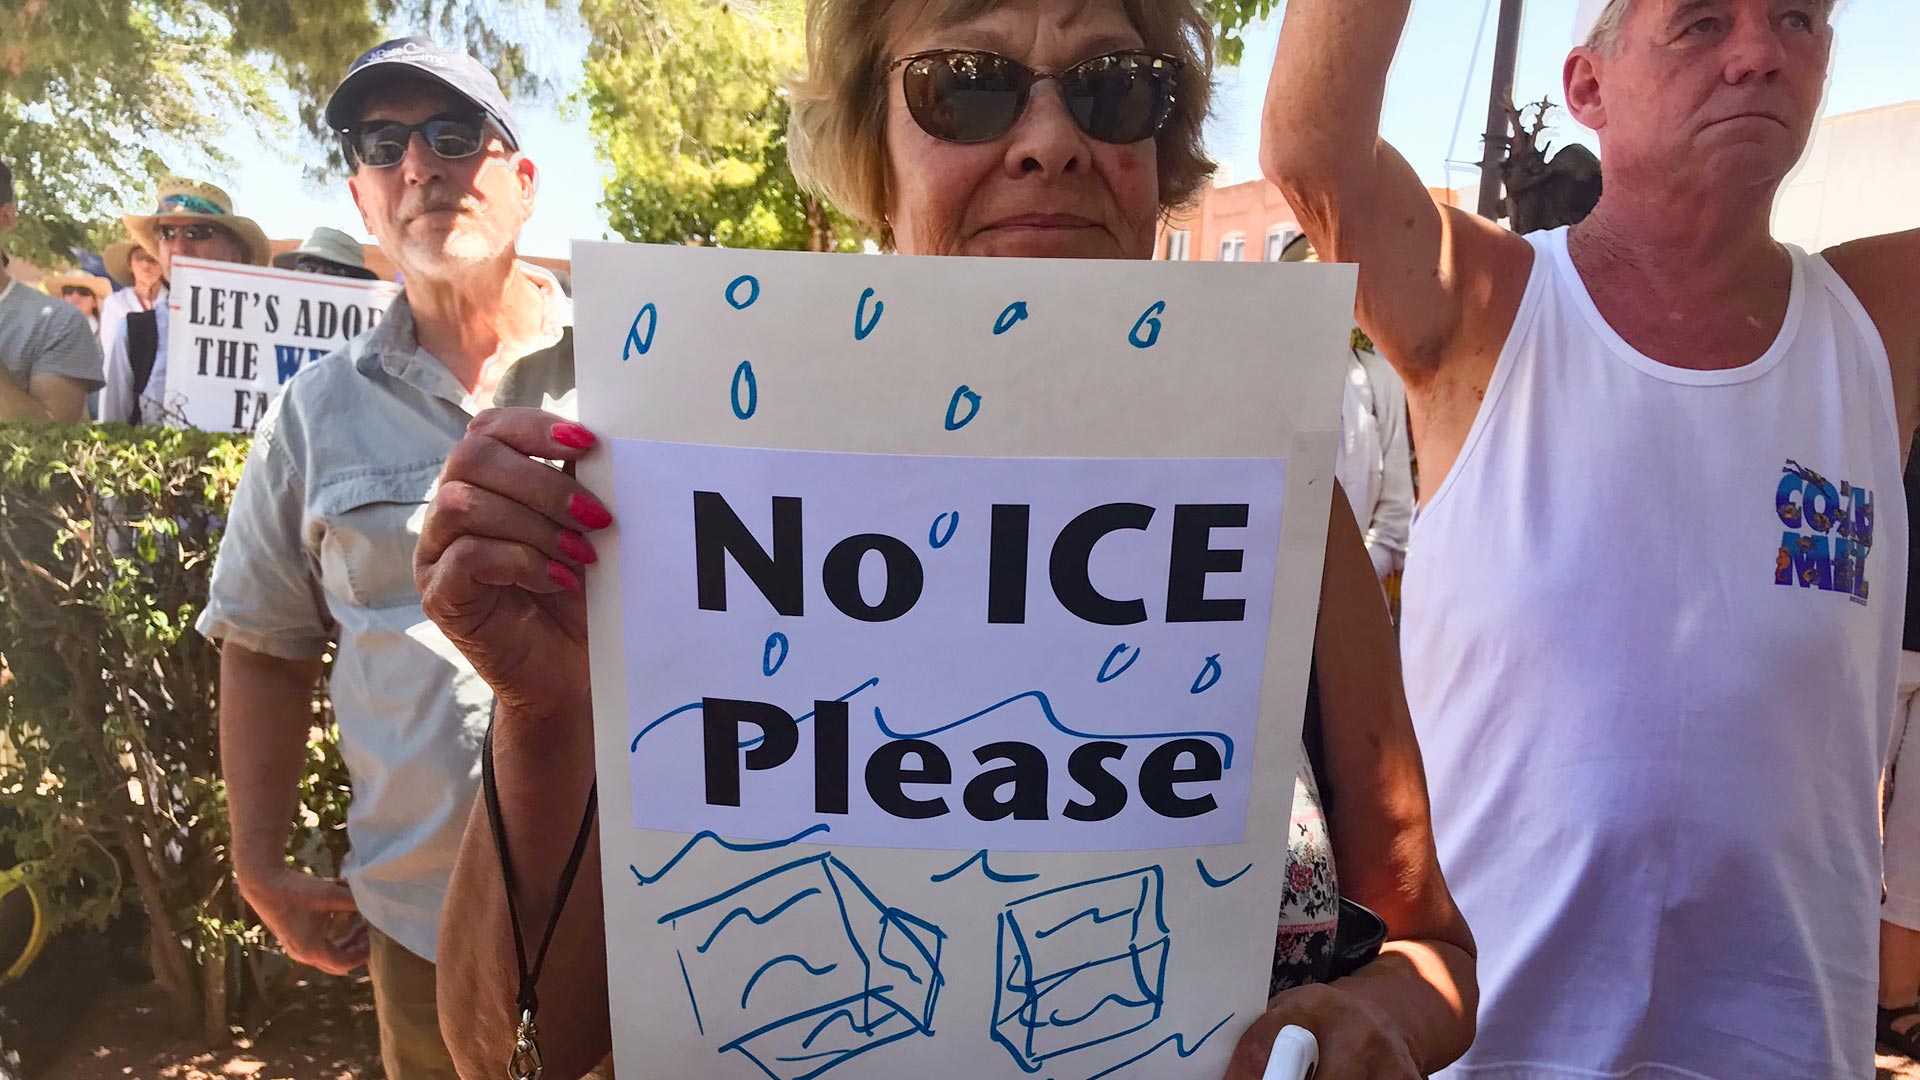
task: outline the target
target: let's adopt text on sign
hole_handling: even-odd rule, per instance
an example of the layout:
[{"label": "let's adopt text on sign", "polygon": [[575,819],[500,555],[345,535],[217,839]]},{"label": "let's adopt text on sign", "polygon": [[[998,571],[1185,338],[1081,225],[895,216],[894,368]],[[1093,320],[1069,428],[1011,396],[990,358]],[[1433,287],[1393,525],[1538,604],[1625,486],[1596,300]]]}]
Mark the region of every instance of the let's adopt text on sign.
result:
[{"label": "let's adopt text on sign", "polygon": [[211,431],[251,432],[264,414],[268,403],[303,365],[334,351],[377,322],[401,290],[394,284],[184,258],[174,259],[170,288],[168,359],[164,399],[167,414],[188,426]]},{"label": "let's adopt text on sign", "polygon": [[622,1068],[700,1077],[1189,1076],[1218,1076],[1240,1030],[1262,1012],[1281,893],[1323,549],[1352,276],[1349,269],[815,256],[576,244],[581,417],[608,445],[579,469],[618,517],[588,580],[615,1047]]}]

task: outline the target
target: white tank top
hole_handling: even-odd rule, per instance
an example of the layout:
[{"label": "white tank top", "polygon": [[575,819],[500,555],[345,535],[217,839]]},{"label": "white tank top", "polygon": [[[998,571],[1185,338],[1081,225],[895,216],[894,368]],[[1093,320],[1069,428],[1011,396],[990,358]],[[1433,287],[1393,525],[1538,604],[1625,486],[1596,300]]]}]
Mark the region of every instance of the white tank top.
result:
[{"label": "white tank top", "polygon": [[1529,237],[1536,255],[1525,297],[1461,455],[1414,525],[1404,582],[1406,691],[1427,766],[1442,867],[1479,943],[1479,1040],[1449,1077],[1483,1080],[1638,1078],[1863,1078],[1872,1076],[1880,860],[1876,787],[1889,736],[1905,591],[1907,522],[1889,357],[1865,310],[1825,260],[1793,249],[1792,294],[1777,342],[1757,361],[1734,370],[1688,371],[1647,359],[1605,323],[1572,264],[1564,230]]}]

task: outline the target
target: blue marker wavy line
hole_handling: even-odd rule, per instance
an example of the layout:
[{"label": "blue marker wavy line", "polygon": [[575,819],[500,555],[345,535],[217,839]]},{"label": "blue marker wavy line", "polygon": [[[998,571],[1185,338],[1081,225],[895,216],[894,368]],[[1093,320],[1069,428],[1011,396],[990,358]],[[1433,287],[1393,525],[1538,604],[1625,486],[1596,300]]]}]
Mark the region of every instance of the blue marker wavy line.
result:
[{"label": "blue marker wavy line", "polygon": [[1159,740],[1188,737],[1215,740],[1221,744],[1223,753],[1223,768],[1231,769],[1234,752],[1234,740],[1224,732],[1198,730],[1192,731],[1105,734],[1082,731],[1067,726],[1059,720],[1046,693],[1037,690],[1019,693],[963,718],[916,733],[898,732],[889,727],[879,707],[874,708],[875,721],[883,733],[893,739],[922,739],[957,728],[1024,699],[1033,699],[1041,710],[1048,724],[1061,733],[1077,738],[1100,741]]},{"label": "blue marker wavy line", "polygon": [[1140,647],[1135,646],[1124,664],[1117,670],[1110,670],[1114,659],[1127,649],[1128,645],[1123,642],[1116,645],[1103,662],[1096,678],[1098,685],[1110,682],[1126,672],[1139,658],[1141,651]]},{"label": "blue marker wavy line", "polygon": [[813,895],[824,895],[821,889],[814,885],[802,890],[760,915],[756,915],[746,906],[735,907],[722,918],[702,944],[696,947],[696,951],[703,954],[707,952],[717,938],[735,919],[743,917],[756,926],[766,925],[792,906]]},{"label": "blue marker wavy line", "polygon": [[989,864],[987,851],[982,849],[952,869],[932,876],[929,881],[940,883],[950,880],[977,863],[984,875],[991,881],[1002,883],[1019,883],[1037,879],[1039,875],[1035,873],[1019,874],[1008,874],[996,871]]},{"label": "blue marker wavy line", "polygon": [[810,976],[822,976],[831,972],[838,967],[838,963],[829,963],[822,967],[816,968],[801,956],[794,954],[785,954],[768,961],[756,970],[747,981],[741,997],[740,1007],[745,1010],[752,989],[759,979],[771,969],[783,963],[792,963],[800,965]]},{"label": "blue marker wavy line", "polygon": [[1035,931],[1034,936],[1036,940],[1048,937],[1083,919],[1090,918],[1095,925],[1113,921],[1133,915],[1138,908],[1128,907],[1104,916],[1097,908],[1088,908],[1051,927]]},{"label": "blue marker wavy line", "polygon": [[1178,1033],[1163,1039],[1139,1054],[1091,1076],[1087,1080],[1100,1080],[1132,1065],[1156,1052],[1163,1047],[1172,1044],[1177,1055],[1183,1059],[1189,1058],[1199,1051],[1208,1040],[1237,1014],[1229,1014],[1188,1046],[1183,1035]]},{"label": "blue marker wavy line", "polygon": [[[659,726],[676,717],[702,708],[701,702],[694,702],[676,708],[648,723],[634,736],[630,743],[630,753],[636,752],[641,740]],[[877,685],[880,680],[874,676],[845,694],[833,700],[837,701],[846,701],[861,692]],[[764,736],[757,736],[739,743],[740,749],[750,749],[758,745],[764,740]],[[815,713],[811,710],[796,718],[796,724],[811,718]]]},{"label": "blue marker wavy line", "polygon": [[1221,678],[1222,670],[1219,660],[1220,654],[1216,653],[1207,657],[1189,692],[1195,696],[1213,687]]},{"label": "blue marker wavy line", "polygon": [[762,842],[738,843],[726,840],[711,830],[702,831],[692,838],[656,872],[650,875],[644,874],[630,863],[630,869],[638,885],[643,886],[655,883],[664,877],[703,841],[710,841],[724,849],[738,853],[750,853],[766,851],[790,846],[818,833],[830,832],[830,826],[825,823],[817,823],[786,839]]},{"label": "blue marker wavy line", "polygon": [[1196,859],[1196,867],[1201,878],[1206,886],[1213,889],[1218,889],[1229,885],[1243,876],[1251,870],[1252,864],[1250,863],[1241,870],[1223,879],[1216,878],[1210,873],[1201,860]]}]

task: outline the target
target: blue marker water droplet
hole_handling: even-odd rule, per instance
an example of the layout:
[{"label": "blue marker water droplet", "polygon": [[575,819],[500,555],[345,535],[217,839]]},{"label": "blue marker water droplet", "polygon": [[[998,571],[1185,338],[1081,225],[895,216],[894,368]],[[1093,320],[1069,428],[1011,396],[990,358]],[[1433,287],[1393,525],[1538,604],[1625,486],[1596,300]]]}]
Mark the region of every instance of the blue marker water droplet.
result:
[{"label": "blue marker water droplet", "polygon": [[1222,670],[1219,660],[1219,654],[1213,654],[1207,657],[1200,672],[1190,689],[1190,694],[1200,694],[1213,687],[1221,678]]},{"label": "blue marker water droplet", "polygon": [[[976,416],[981,406],[982,396],[963,384],[957,388],[950,402],[945,421],[945,430],[952,431],[962,428]],[[969,408],[964,416],[957,415],[962,400],[967,401]]]},{"label": "blue marker water droplet", "polygon": [[[960,516],[958,511],[940,513],[933,522],[929,532],[929,545],[936,550],[947,546],[956,532]],[[943,521],[947,523],[943,533],[941,526]]]},{"label": "blue marker water droplet", "polygon": [[[736,310],[743,310],[755,303],[759,297],[761,291],[759,282],[753,275],[743,274],[732,281],[728,286],[726,292],[727,302]],[[751,287],[744,300],[739,297],[742,285]]]},{"label": "blue marker water droplet", "polygon": [[[757,383],[750,361],[742,361],[737,367],[733,377],[731,393],[731,402],[734,415],[742,421],[751,417],[757,409]],[[743,406],[742,397],[743,384],[745,391],[745,401]]]},{"label": "blue marker water droplet", "polygon": [[1129,332],[1129,342],[1138,349],[1150,348],[1157,342],[1162,326],[1159,316],[1165,312],[1167,306],[1165,301],[1155,301],[1140,317]]},{"label": "blue marker water droplet", "polygon": [[[657,328],[657,309],[654,303],[650,302],[641,308],[634,318],[625,341],[622,358],[624,362],[636,353],[643,356],[649,351]],[[643,334],[641,326],[644,319],[645,329]]]},{"label": "blue marker water droplet", "polygon": [[788,655],[790,646],[788,637],[782,632],[773,632],[766,640],[763,652],[763,676],[772,677],[783,665]]},{"label": "blue marker water droplet", "polygon": [[1123,674],[1139,659],[1141,649],[1137,646],[1133,647],[1125,662],[1116,670],[1112,670],[1113,661],[1130,647],[1124,642],[1116,645],[1103,662],[1096,679],[1097,683],[1103,684],[1109,682]]},{"label": "blue marker water droplet", "polygon": [[[861,293],[854,324],[854,334],[856,341],[863,341],[870,335],[877,325],[884,311],[884,302],[875,299],[875,289],[869,286]],[[868,300],[873,300],[872,317],[869,321],[866,317]]]},{"label": "blue marker water droplet", "polygon": [[1014,327],[1018,323],[1029,317],[1028,307],[1025,301],[1016,301],[1005,308],[996,321],[993,332],[996,336],[1004,334]]}]

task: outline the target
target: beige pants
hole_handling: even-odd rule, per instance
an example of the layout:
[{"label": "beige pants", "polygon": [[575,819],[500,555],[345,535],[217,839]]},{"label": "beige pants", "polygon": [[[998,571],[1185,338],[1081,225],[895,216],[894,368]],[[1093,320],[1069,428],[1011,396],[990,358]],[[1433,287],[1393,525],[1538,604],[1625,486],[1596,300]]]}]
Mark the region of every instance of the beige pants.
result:
[{"label": "beige pants", "polygon": [[440,1033],[437,1014],[435,966],[370,926],[371,945],[368,965],[373,987],[382,1058],[387,1080],[458,1080],[456,1070]]}]

